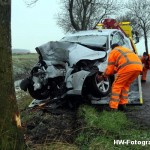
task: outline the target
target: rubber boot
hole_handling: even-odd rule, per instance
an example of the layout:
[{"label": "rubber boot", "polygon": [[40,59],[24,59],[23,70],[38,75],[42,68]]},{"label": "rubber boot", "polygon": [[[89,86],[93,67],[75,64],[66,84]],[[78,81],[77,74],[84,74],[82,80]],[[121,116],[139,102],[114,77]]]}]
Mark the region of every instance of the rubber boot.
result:
[{"label": "rubber boot", "polygon": [[112,108],[109,107],[107,110],[108,111],[114,112],[118,111],[118,109]]},{"label": "rubber boot", "polygon": [[142,83],[145,83],[147,81],[145,80],[141,80]]},{"label": "rubber boot", "polygon": [[126,104],[123,105],[119,104],[118,109],[120,111],[127,111],[127,109]]}]

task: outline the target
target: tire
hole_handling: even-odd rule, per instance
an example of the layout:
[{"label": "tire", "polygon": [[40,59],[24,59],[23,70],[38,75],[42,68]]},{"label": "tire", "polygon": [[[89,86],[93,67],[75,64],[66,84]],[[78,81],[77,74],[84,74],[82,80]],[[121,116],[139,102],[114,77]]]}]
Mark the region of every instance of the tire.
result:
[{"label": "tire", "polygon": [[93,96],[98,97],[102,97],[106,96],[110,93],[111,89],[112,81],[110,77],[106,78],[105,79],[101,81],[97,81],[96,79],[96,75],[93,75],[91,79],[91,83],[92,81],[91,85],[92,87],[91,88]]},{"label": "tire", "polygon": [[30,83],[28,86],[28,91],[31,96],[35,99],[39,100],[48,99],[46,98],[50,97],[50,92],[47,88],[47,86],[43,86],[42,88],[35,91],[33,86],[34,85]]}]

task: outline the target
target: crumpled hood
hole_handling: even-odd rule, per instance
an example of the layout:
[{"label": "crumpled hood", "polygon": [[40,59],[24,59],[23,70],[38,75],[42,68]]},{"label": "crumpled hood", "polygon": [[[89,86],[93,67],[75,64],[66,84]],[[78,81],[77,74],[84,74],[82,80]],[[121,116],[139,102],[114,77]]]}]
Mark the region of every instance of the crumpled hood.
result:
[{"label": "crumpled hood", "polygon": [[56,60],[61,61],[68,61],[69,59],[69,50],[68,50],[71,44],[69,43],[63,42],[59,42],[55,41],[57,42],[50,41],[50,42],[44,44],[36,48],[36,51],[38,48],[39,52],[37,50],[38,54],[40,52],[41,55],[43,60],[54,61],[52,60],[58,61]]},{"label": "crumpled hood", "polygon": [[96,51],[89,48],[80,44],[75,43],[71,42],[57,41],[51,41],[47,43],[40,46],[36,48],[37,52],[41,54],[43,60],[58,62],[69,62],[70,65],[76,64],[78,61],[84,59],[89,60],[93,60],[101,58],[104,58],[106,56],[106,52],[102,51]]}]

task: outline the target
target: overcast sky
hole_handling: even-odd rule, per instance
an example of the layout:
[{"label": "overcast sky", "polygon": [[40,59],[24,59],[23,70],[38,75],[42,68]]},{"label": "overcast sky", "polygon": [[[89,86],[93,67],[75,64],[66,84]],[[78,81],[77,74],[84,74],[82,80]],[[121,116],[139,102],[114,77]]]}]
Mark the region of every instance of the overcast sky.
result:
[{"label": "overcast sky", "polygon": [[27,6],[24,1],[26,0],[12,0],[12,19],[11,17],[12,25],[11,23],[12,29],[12,48],[15,48],[28,49],[32,51],[36,48],[35,47],[45,43],[49,41],[53,41],[58,40],[62,38],[64,34],[62,30],[57,24],[55,17],[57,13],[59,10],[60,5],[58,4],[59,0],[40,0],[33,6],[35,7],[27,7]]},{"label": "overcast sky", "polygon": [[[58,26],[55,18],[60,9],[60,5],[59,4],[60,0],[38,0],[38,2],[32,7],[27,7],[27,6],[24,1],[32,1],[30,0],[12,0],[12,19],[11,17],[12,25],[12,48],[16,48],[27,49],[31,51],[35,51],[35,47],[39,46],[49,41],[53,41],[61,39],[64,35],[64,33],[60,27]],[[144,41],[143,38],[139,44],[137,44],[137,48],[139,52],[140,56],[145,50]],[[150,47],[150,40],[149,42],[149,49]]]}]

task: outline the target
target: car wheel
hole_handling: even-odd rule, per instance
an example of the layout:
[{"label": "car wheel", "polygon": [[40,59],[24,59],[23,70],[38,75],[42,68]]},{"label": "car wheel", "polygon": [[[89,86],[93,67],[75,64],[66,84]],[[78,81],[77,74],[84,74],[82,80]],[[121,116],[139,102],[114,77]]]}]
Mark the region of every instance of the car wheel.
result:
[{"label": "car wheel", "polygon": [[41,89],[35,90],[34,89],[33,84],[29,84],[28,87],[28,91],[31,96],[35,99],[41,100],[46,99],[50,96],[50,92],[47,88],[47,86],[43,86]]},{"label": "car wheel", "polygon": [[109,77],[104,79],[105,80],[99,81],[97,81],[96,76],[95,74],[92,78],[91,83],[92,81],[92,89],[91,87],[93,96],[98,97],[102,97],[106,96],[110,93],[111,89],[112,82],[110,77],[109,79]]}]

